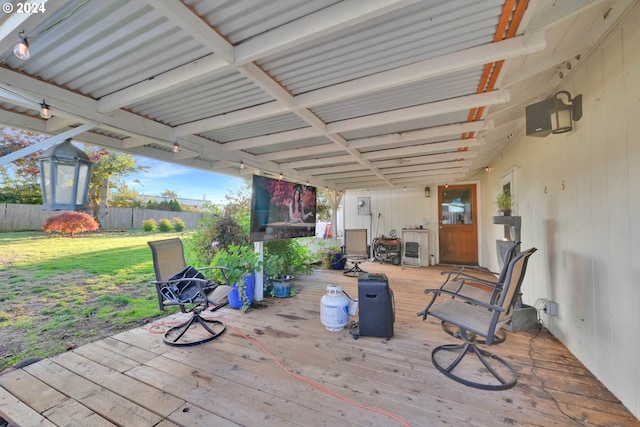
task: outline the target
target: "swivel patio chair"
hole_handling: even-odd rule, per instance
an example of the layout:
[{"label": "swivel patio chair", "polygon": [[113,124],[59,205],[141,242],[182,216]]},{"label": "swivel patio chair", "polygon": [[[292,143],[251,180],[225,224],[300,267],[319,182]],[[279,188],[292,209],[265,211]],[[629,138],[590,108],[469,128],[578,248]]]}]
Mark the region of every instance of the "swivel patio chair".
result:
[{"label": "swivel patio chair", "polygon": [[368,260],[369,258],[369,248],[367,238],[367,229],[345,229],[344,236],[345,240],[344,253],[344,258],[349,262],[353,264],[352,268],[342,273],[350,277],[357,277],[360,272],[367,273],[360,268],[359,264]]},{"label": "swivel patio chair", "polygon": [[[198,269],[186,265],[181,239],[175,238],[148,242],[152,252],[154,268],[156,278],[154,282],[157,292],[160,310],[164,311],[167,306],[179,306],[182,313],[190,313],[191,317],[185,322],[171,328],[164,333],[163,340],[166,344],[174,346],[190,346],[204,343],[213,340],[224,332],[226,326],[222,321],[202,318],[201,313],[209,307],[212,312],[228,304],[227,297],[232,288],[228,283],[225,267],[209,267]],[[205,277],[203,272],[214,268],[219,269],[225,283],[219,284]],[[206,332],[203,336],[201,331],[188,330],[194,325],[200,325]]]},{"label": "swivel patio chair", "polygon": [[[508,247],[504,254],[501,271],[499,272],[489,272],[498,278],[494,281],[482,278],[467,273],[469,266],[463,266],[459,270],[451,271],[442,271],[441,274],[447,276],[440,289],[448,290],[467,297],[487,303],[494,303],[502,288],[510,261],[514,258],[518,251],[521,243],[519,242],[513,242]],[[442,320],[441,325],[443,330],[451,336],[458,330]],[[494,344],[498,344],[504,342],[506,336],[503,330],[498,330],[494,339]]]},{"label": "swivel patio chair", "polygon": [[[496,332],[510,320],[514,310],[518,293],[524,278],[529,257],[535,252],[537,248],[531,248],[515,256],[508,265],[506,277],[496,301],[487,303],[467,297],[459,293],[438,288],[425,290],[426,294],[437,296],[449,296],[454,298],[432,298],[424,311],[418,313],[424,320],[430,315],[454,325],[459,329],[454,336],[464,341],[460,344],[449,344],[436,347],[432,352],[432,362],[438,370],[453,380],[471,387],[488,390],[504,390],[514,387],[517,381],[517,374],[514,368],[504,359],[479,347],[478,336],[483,337],[486,345],[492,346]],[[489,374],[483,374],[484,370],[474,365],[467,359],[466,363],[462,363],[468,354],[474,354]],[[458,367],[460,373],[453,372]]]}]

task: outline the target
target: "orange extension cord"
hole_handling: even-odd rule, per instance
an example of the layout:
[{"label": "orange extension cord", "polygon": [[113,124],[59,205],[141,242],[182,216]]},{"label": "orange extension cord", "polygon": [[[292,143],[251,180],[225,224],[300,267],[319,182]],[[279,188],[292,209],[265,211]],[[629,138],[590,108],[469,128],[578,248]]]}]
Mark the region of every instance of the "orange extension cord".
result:
[{"label": "orange extension cord", "polygon": [[[248,336],[238,328],[228,324],[228,319],[220,319],[213,316],[209,317],[201,316],[208,320],[223,320],[228,327],[232,329],[242,337],[252,343],[256,345],[267,355],[286,373],[295,378],[309,385],[318,390],[338,399],[362,409],[378,413],[388,417],[396,421],[400,424],[406,427],[411,427],[410,424],[399,417],[391,413],[378,408],[371,407],[357,402],[344,396],[330,390],[300,375],[293,372],[281,363],[273,353],[268,350],[265,346],[255,339]],[[165,333],[163,327],[183,323],[183,321],[177,322],[158,322],[151,325],[149,331],[151,333]]]}]

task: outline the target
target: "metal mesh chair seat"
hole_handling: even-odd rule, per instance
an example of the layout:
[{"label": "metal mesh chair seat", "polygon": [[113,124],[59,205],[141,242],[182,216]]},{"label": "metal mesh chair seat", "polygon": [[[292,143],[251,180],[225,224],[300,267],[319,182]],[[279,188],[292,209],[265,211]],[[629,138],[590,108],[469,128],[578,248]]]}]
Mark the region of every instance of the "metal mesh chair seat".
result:
[{"label": "metal mesh chair seat", "polygon": [[[436,347],[431,354],[432,362],[437,369],[448,377],[467,386],[488,390],[506,390],[516,385],[517,374],[514,368],[505,360],[496,355],[478,347],[477,337],[483,337],[486,345],[491,346],[496,338],[496,333],[511,319],[519,291],[524,278],[529,257],[535,252],[537,248],[532,248],[515,256],[508,265],[503,285],[489,303],[465,296],[460,292],[464,287],[452,291],[442,288],[426,289],[425,294],[433,294],[426,308],[418,314],[425,320],[429,315],[458,328],[454,336],[464,341],[460,344],[449,344]],[[470,369],[461,367],[473,362],[465,359],[470,354],[474,354],[489,375],[478,379],[478,373],[484,370],[476,368]],[[474,377],[469,377],[471,371]]]}]

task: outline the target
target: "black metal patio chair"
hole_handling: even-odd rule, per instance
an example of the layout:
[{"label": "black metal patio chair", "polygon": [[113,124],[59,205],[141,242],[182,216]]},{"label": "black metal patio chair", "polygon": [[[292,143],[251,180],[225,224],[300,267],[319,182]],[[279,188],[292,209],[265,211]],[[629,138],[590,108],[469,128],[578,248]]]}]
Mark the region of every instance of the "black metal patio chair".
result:
[{"label": "black metal patio chair", "polygon": [[[432,298],[424,311],[417,313],[425,320],[428,316],[432,316],[457,327],[456,337],[462,340],[462,344],[447,344],[436,347],[431,354],[432,362],[437,369],[451,379],[471,387],[488,390],[504,390],[514,387],[517,381],[517,374],[514,368],[504,359],[479,347],[478,336],[484,338],[484,342],[488,347],[493,344],[495,333],[511,319],[519,290],[524,278],[529,257],[535,252],[537,248],[531,248],[516,255],[508,265],[505,281],[497,299],[488,303],[465,296],[459,293],[438,288],[425,290],[425,294],[433,294],[436,298]],[[465,357],[470,354],[474,354],[481,364],[479,369]],[[440,296],[449,296],[454,298],[437,298]],[[489,375],[484,375],[483,367]]]},{"label": "black metal patio chair", "polygon": [[[163,340],[166,344],[177,346],[190,346],[204,343],[214,339],[224,332],[226,326],[222,321],[202,318],[201,313],[209,308],[212,312],[228,304],[227,297],[232,288],[228,283],[225,267],[209,267],[197,269],[186,265],[181,239],[175,238],[148,242],[152,252],[154,268],[156,278],[154,282],[157,292],[160,310],[164,311],[165,307],[178,305],[182,313],[190,313],[191,317],[185,322],[171,328],[165,332]],[[214,268],[219,269],[225,283],[217,283],[205,277],[204,272]],[[206,332],[204,335],[196,332],[188,333],[191,327],[199,324]]]}]

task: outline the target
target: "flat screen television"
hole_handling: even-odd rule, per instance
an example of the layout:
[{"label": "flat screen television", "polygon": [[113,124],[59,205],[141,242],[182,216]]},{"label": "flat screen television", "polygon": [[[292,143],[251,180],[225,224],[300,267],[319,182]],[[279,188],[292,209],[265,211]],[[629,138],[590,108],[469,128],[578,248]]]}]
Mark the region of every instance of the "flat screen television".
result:
[{"label": "flat screen television", "polygon": [[252,186],[251,220],[250,227],[250,240],[254,242],[313,236],[315,235],[316,219],[316,187],[308,186],[262,176],[254,175]]}]

